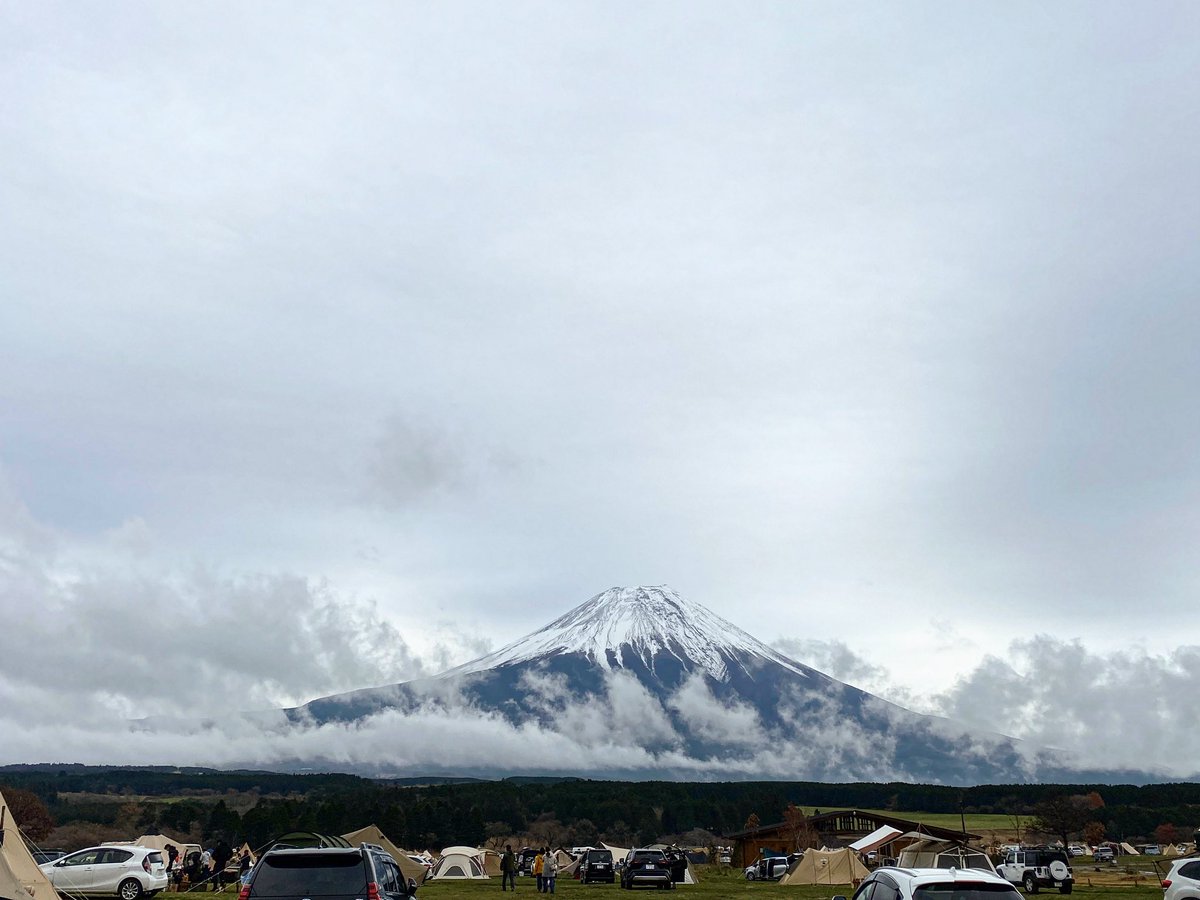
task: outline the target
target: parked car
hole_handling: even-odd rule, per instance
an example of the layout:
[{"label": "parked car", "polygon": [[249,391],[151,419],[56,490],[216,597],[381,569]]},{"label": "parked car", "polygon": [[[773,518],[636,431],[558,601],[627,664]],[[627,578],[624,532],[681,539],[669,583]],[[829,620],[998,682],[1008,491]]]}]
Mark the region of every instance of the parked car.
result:
[{"label": "parked car", "polygon": [[1174,860],[1166,876],[1161,882],[1164,893],[1163,900],[1200,900],[1200,858],[1193,857]]},{"label": "parked car", "polygon": [[407,900],[416,894],[417,886],[412,879],[406,881],[397,863],[388,853],[366,844],[351,848],[294,848],[271,850],[264,854],[250,873],[241,889],[238,900],[361,900],[367,898],[382,900]]},{"label": "parked car", "polygon": [[523,875],[531,876],[533,863],[539,851],[537,849],[528,847],[523,847],[515,853],[518,874]]},{"label": "parked car", "polygon": [[621,874],[621,887],[628,890],[636,886],[649,885],[665,889],[674,889],[675,886],[663,851],[654,849],[632,849],[627,855]]},{"label": "parked car", "polygon": [[1115,863],[1117,854],[1114,848],[1110,846],[1098,846],[1093,853],[1093,860],[1096,862],[1110,862]]},{"label": "parked car", "polygon": [[757,880],[764,881],[781,879],[788,870],[794,857],[775,856],[761,858],[745,869],[744,874],[747,880]]},{"label": "parked car", "polygon": [[1080,857],[1086,854],[1085,848],[1077,844],[1070,844],[1067,849],[1068,852],[1071,857]]},{"label": "parked car", "polygon": [[604,849],[588,849],[581,861],[579,869],[581,882],[585,884],[596,882],[605,882],[611,884],[615,882],[615,870],[611,851]]},{"label": "parked car", "polygon": [[[906,868],[880,867],[867,876],[853,895],[853,900],[1021,900],[1021,895],[1008,881],[988,871],[977,869]],[[840,894],[833,900],[846,900]]]},{"label": "parked car", "polygon": [[144,896],[153,896],[168,886],[168,875],[161,851],[137,846],[90,847],[39,865],[57,891],[66,894],[115,894],[123,900],[137,900]]},{"label": "parked car", "polygon": [[1008,851],[996,871],[1010,883],[1022,885],[1027,894],[1036,894],[1041,887],[1053,887],[1063,894],[1071,894],[1073,886],[1073,874],[1067,853],[1061,849],[1039,847]]}]

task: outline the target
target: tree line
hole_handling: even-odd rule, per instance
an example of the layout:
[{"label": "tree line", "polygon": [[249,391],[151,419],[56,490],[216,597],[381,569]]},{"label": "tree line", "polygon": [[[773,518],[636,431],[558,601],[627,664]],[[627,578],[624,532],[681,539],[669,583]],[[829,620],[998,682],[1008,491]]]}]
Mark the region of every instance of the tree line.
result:
[{"label": "tree line", "polygon": [[429,784],[369,779],[343,774],[302,774],[73,766],[30,766],[0,768],[0,788],[13,806],[12,791],[24,790],[45,809],[37,830],[87,843],[92,836],[129,837],[159,829],[206,843],[220,839],[259,846],[290,830],[306,830],[341,834],[373,822],[400,845],[421,849],[526,836],[540,843],[578,845],[604,840],[625,846],[691,833],[721,836],[743,829],[751,815],[765,823],[782,821],[790,804],[801,807],[878,809],[904,818],[907,813],[992,813],[1037,823],[1043,833],[1082,837],[1085,826],[1102,827],[1106,837],[1119,840],[1150,840],[1163,825],[1170,825],[1183,840],[1200,824],[1200,784],[1118,785],[990,785],[964,788],[906,784],[829,784],[809,782],[619,782],[578,779],[516,779]]}]

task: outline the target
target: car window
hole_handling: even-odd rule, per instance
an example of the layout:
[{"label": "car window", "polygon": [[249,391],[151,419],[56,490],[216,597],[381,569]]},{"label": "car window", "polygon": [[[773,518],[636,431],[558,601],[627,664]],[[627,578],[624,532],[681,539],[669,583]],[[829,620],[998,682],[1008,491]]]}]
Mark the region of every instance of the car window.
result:
[{"label": "car window", "polygon": [[922,885],[915,890],[913,896],[914,900],[1022,900],[1022,896],[1013,886],[985,883],[957,881]]},{"label": "car window", "polygon": [[101,852],[100,850],[88,850],[67,857],[62,860],[63,864],[67,866],[94,865]]},{"label": "car window", "polygon": [[873,900],[873,892],[875,891],[876,881],[866,881],[853,896],[852,900]]},{"label": "car window", "polygon": [[1182,877],[1193,879],[1200,879],[1200,861],[1187,863],[1179,868],[1178,874]]},{"label": "car window", "polygon": [[593,850],[588,852],[587,858],[589,862],[606,862],[611,861],[612,856],[610,851],[604,850]]},{"label": "car window", "polygon": [[100,852],[97,859],[97,864],[113,864],[125,862],[133,856],[132,852],[121,850],[107,849]]},{"label": "car window", "polygon": [[286,895],[308,897],[323,895],[346,894],[359,897],[366,896],[367,875],[361,855],[340,854],[304,854],[272,857],[268,855],[263,858],[251,884],[251,896],[279,896]]},{"label": "car window", "polygon": [[898,889],[882,881],[878,881],[872,896],[872,900],[900,900],[900,893]]}]

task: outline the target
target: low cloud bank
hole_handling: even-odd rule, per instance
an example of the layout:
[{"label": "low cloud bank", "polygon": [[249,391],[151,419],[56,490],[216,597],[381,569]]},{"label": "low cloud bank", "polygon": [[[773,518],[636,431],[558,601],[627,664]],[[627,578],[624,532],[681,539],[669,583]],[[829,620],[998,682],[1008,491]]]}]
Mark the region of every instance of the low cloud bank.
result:
[{"label": "low cloud bank", "polygon": [[[408,714],[389,709],[351,724],[286,724],[277,709],[339,691],[427,677],[479,650],[471,635],[422,659],[368,599],[340,595],[327,584],[287,573],[227,574],[202,565],[168,567],[157,561],[150,529],[136,519],[92,540],[59,533],[39,523],[0,480],[0,588],[10,619],[0,633],[0,762],[69,761],[96,763],[290,766],[308,762],[375,772],[470,771],[640,773],[682,778],[910,779],[894,762],[894,738],[869,732],[811,696],[781,696],[777,704],[783,726],[766,727],[752,706],[718,701],[701,678],[692,678],[662,702],[626,673],[615,673],[592,702],[576,702],[560,679],[532,676],[525,687],[542,711],[540,722],[513,724],[498,714],[469,706],[445,683],[441,694]],[[920,697],[895,685],[891,675],[841,642],[782,641],[779,648],[837,678],[919,711],[940,713],[977,730],[962,746],[983,758],[1000,749],[979,733],[1001,733],[1070,752],[1081,767],[1128,768],[1187,777],[1194,769],[1192,739],[1200,713],[1200,647],[1183,647],[1164,657],[1137,651],[1097,654],[1076,642],[1040,637],[1012,643],[1006,658],[988,657],[943,693]],[[698,739],[722,750],[707,757],[694,751]],[[805,722],[800,741],[792,725]]]}]

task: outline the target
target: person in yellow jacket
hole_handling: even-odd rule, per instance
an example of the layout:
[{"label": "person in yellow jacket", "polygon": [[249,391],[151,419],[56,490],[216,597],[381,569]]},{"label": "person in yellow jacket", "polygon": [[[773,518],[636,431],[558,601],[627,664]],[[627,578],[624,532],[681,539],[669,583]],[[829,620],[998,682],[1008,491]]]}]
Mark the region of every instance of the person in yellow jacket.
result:
[{"label": "person in yellow jacket", "polygon": [[540,849],[534,859],[531,870],[536,879],[536,887],[539,894],[543,889],[543,878],[544,858],[543,853]]}]

